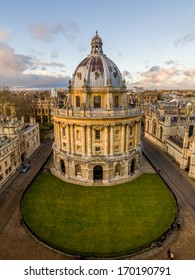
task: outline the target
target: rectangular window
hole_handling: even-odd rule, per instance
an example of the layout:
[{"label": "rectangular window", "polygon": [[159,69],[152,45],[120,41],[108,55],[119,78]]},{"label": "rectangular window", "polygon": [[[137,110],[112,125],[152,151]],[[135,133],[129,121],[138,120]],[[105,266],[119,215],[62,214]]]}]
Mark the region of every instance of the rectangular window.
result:
[{"label": "rectangular window", "polygon": [[114,107],[119,107],[119,96],[117,94],[114,98]]},{"label": "rectangular window", "polygon": [[129,149],[131,149],[133,145],[133,142],[130,142],[129,145]]},{"label": "rectangular window", "polygon": [[99,96],[94,96],[94,108],[101,108],[101,97]]},{"label": "rectangular window", "polygon": [[115,152],[119,151],[119,147],[120,146],[116,145],[114,147]]},{"label": "rectangular window", "polygon": [[133,127],[129,127],[130,136],[134,135],[133,134]]},{"label": "rectangular window", "polygon": [[81,132],[78,130],[76,130],[76,138],[77,140],[81,140]]},{"label": "rectangular window", "polygon": [[96,145],[95,150],[96,152],[100,152],[101,150],[101,148],[97,146]]},{"label": "rectangular window", "polygon": [[76,96],[76,107],[80,107],[80,97],[78,96]]},{"label": "rectangular window", "polygon": [[66,128],[64,127],[62,127],[62,136],[65,136],[66,134]]},{"label": "rectangular window", "polygon": [[100,130],[95,130],[95,138],[96,140],[100,140]]}]

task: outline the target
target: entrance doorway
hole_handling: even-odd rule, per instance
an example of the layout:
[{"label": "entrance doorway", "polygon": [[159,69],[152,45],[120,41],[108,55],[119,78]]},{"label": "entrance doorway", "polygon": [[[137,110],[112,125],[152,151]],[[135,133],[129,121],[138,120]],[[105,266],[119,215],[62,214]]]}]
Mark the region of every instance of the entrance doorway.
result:
[{"label": "entrance doorway", "polygon": [[93,170],[93,178],[94,182],[97,181],[102,181],[103,177],[103,170],[101,166],[95,166]]}]

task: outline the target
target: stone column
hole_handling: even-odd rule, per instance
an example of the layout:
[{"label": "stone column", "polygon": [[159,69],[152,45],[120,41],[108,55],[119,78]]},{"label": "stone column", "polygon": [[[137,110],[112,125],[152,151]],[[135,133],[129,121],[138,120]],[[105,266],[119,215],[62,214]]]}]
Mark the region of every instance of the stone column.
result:
[{"label": "stone column", "polygon": [[70,124],[70,136],[71,140],[70,138],[71,146],[71,153],[74,154],[75,152],[75,147],[74,132],[74,125],[72,124]]},{"label": "stone column", "polygon": [[114,125],[110,125],[110,156],[113,156],[114,150]]},{"label": "stone column", "polygon": [[133,136],[133,147],[136,147],[137,146],[138,134],[137,135],[138,131],[138,124],[136,121],[135,124],[133,128],[134,131]]},{"label": "stone column", "polygon": [[105,144],[104,148],[105,146],[104,155],[107,156],[108,156],[108,144],[109,146],[108,140],[109,142],[108,127],[109,125],[106,124],[104,127],[105,135]]},{"label": "stone column", "polygon": [[92,143],[91,130],[91,125],[88,125],[87,128],[88,136],[87,143],[88,141],[87,150],[87,156],[91,157],[92,151],[92,145],[91,147]]},{"label": "stone column", "polygon": [[126,139],[125,148],[125,152],[128,153],[128,150],[129,146],[128,148],[129,142],[129,132],[130,134],[129,129],[129,125],[127,122],[126,127]]},{"label": "stone column", "polygon": [[121,127],[122,128],[121,131],[121,153],[124,153],[125,149],[125,139],[126,141],[125,136],[125,124],[123,123]]},{"label": "stone column", "polygon": [[86,138],[85,131],[86,125],[83,125],[82,132],[82,156],[86,156]]},{"label": "stone column", "polygon": [[67,154],[70,154],[70,126],[68,123],[66,127],[67,139]]},{"label": "stone column", "polygon": [[58,124],[58,133],[59,147],[60,151],[62,147],[61,148],[62,144],[61,133],[61,126],[59,121]]}]

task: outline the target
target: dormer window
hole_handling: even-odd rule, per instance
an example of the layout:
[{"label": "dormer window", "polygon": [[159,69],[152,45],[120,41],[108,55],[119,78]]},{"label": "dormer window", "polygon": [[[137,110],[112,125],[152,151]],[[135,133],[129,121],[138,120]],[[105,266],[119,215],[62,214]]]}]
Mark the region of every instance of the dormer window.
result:
[{"label": "dormer window", "polygon": [[95,71],[95,79],[98,79],[100,77],[100,73],[97,71]]},{"label": "dormer window", "polygon": [[82,76],[81,72],[77,72],[77,76],[81,81]]},{"label": "dormer window", "polygon": [[117,77],[117,72],[113,72],[114,79],[115,78]]}]

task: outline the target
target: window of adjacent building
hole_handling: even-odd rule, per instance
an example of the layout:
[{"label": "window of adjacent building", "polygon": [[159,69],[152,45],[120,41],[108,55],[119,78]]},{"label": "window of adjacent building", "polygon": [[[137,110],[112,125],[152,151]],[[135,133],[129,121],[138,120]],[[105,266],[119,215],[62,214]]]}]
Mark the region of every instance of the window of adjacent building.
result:
[{"label": "window of adjacent building", "polygon": [[99,96],[94,96],[94,108],[101,108],[101,97]]},{"label": "window of adjacent building", "polygon": [[100,130],[95,130],[95,138],[96,140],[100,140]]},{"label": "window of adjacent building", "polygon": [[114,107],[119,107],[119,96],[117,95],[115,95],[114,100]]},{"label": "window of adjacent building", "polygon": [[155,136],[156,135],[157,129],[157,124],[154,120],[152,127],[152,132]]},{"label": "window of adjacent building", "polygon": [[76,107],[80,107],[80,96],[76,96]]}]

